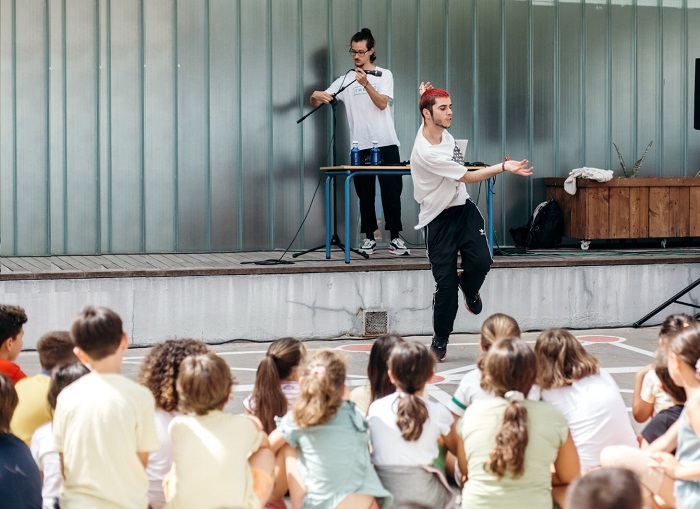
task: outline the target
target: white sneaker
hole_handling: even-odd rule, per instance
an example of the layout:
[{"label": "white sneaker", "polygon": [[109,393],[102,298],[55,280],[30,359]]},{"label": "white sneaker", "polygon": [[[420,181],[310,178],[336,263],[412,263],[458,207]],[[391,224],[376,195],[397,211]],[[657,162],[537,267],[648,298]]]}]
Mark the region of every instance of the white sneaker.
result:
[{"label": "white sneaker", "polygon": [[376,246],[376,242],[373,240],[366,238],[365,237],[364,241],[358,248],[359,251],[368,255],[374,254]]},{"label": "white sneaker", "polygon": [[390,242],[389,249],[392,254],[397,255],[410,255],[410,250],[406,246],[404,242],[401,238],[395,238]]}]

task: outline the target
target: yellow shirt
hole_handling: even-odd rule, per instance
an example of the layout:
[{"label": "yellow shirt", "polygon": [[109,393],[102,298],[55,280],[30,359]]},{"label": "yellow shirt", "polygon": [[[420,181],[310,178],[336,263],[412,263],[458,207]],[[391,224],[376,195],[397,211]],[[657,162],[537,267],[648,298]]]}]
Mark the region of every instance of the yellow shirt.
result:
[{"label": "yellow shirt", "polygon": [[47,398],[51,379],[44,373],[21,379],[15,386],[18,396],[19,402],[13,415],[10,425],[11,432],[26,443],[29,447],[34,431],[40,426],[52,420],[50,408]]}]

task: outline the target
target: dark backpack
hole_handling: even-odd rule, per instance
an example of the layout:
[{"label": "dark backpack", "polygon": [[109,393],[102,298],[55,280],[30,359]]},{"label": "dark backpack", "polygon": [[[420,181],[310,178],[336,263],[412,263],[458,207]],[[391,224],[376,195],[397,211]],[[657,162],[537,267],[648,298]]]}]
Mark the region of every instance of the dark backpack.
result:
[{"label": "dark backpack", "polygon": [[527,225],[516,228],[511,228],[510,233],[515,243],[516,247],[533,249],[538,248],[553,248],[558,247],[561,243],[564,231],[564,219],[562,210],[558,203],[551,198],[546,201],[539,204],[528,221]]}]

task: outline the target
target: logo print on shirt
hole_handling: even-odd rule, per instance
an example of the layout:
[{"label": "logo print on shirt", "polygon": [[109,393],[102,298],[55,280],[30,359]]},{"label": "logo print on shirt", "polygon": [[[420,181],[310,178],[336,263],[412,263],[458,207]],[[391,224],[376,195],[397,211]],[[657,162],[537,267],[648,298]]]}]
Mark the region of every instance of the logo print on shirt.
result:
[{"label": "logo print on shirt", "polygon": [[465,164],[464,163],[464,157],[456,143],[455,143],[452,160],[457,163],[461,165]]}]

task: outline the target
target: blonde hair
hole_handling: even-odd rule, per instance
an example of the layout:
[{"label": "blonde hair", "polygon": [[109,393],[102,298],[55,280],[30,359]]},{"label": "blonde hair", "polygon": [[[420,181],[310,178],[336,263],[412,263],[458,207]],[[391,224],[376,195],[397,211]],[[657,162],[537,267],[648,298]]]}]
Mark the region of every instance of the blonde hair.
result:
[{"label": "blonde hair", "polygon": [[181,408],[185,411],[190,411],[200,415],[205,415],[213,410],[222,409],[228,401],[234,381],[227,363],[213,352],[188,356],[181,363],[176,385]]},{"label": "blonde hair", "polygon": [[298,426],[302,428],[324,424],[335,416],[343,401],[343,388],[346,376],[346,366],[343,357],[337,352],[330,350],[319,350],[308,361],[305,368],[299,397],[293,408],[294,419]]},{"label": "blonde hair", "polygon": [[[521,399],[528,394],[537,376],[535,355],[529,345],[518,338],[505,338],[497,341],[485,356],[483,377],[485,387],[501,398],[511,391],[518,393]],[[524,474],[525,452],[529,439],[527,424],[527,409],[518,398],[510,399],[504,411],[502,424],[495,436],[495,445],[484,465],[486,469],[501,479],[509,470],[514,478]]]},{"label": "blonde hair", "polygon": [[519,338],[522,333],[516,320],[510,316],[502,313],[496,313],[488,317],[481,326],[480,343],[483,349],[482,354],[477,362],[478,369],[483,371],[483,366],[484,358],[486,353],[497,340],[504,338]]},{"label": "blonde hair", "polygon": [[397,408],[397,425],[404,439],[408,441],[416,441],[420,438],[425,423],[429,417],[429,413],[426,404],[416,393],[423,390],[426,384],[431,378],[434,371],[435,357],[426,345],[415,342],[405,342],[401,341],[394,346],[389,357],[389,368],[398,390],[406,394],[399,398]]},{"label": "blonde hair", "polygon": [[588,376],[598,374],[600,370],[599,361],[585,350],[578,340],[568,331],[564,329],[548,329],[540,334],[536,340],[535,351],[537,360],[538,380],[541,390],[569,386],[574,382]]}]

